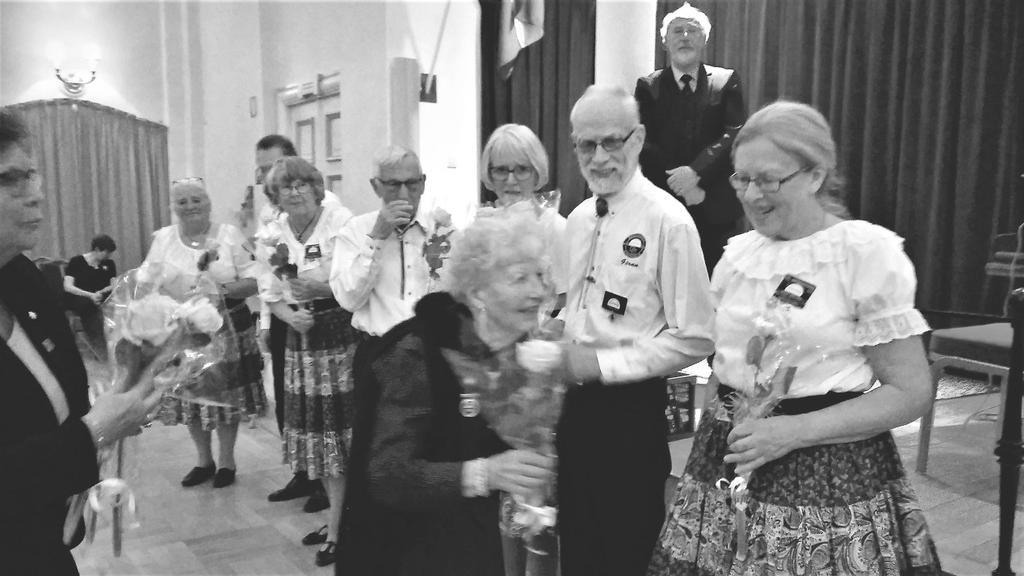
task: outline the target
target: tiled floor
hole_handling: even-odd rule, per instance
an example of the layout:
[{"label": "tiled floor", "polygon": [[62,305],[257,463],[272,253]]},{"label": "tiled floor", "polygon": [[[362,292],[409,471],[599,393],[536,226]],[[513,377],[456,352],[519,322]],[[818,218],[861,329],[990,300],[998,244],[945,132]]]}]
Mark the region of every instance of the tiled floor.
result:
[{"label": "tiled floor", "polygon": [[[302,500],[280,503],[267,503],[266,494],[285,483],[290,475],[280,463],[279,441],[272,418],[261,419],[254,428],[242,428],[237,448],[238,480],[234,486],[214,490],[209,483],[190,489],[181,488],[178,481],[194,464],[194,451],[185,428],[156,425],[141,436],[136,454],[141,472],[135,484],[139,502],[139,528],[126,532],[124,556],[112,558],[109,527],[101,529],[94,544],[77,548],[75,555],[83,575],[260,574],[270,575],[331,574],[331,568],[316,568],[313,562],[315,549],[299,545],[300,537],[326,522],[326,512],[306,514],[301,511]],[[991,452],[996,434],[995,423],[973,419],[964,425],[966,417],[996,404],[998,396],[979,396],[939,402],[928,476],[910,472],[940,551],[944,569],[959,576],[988,575],[995,566],[998,526],[998,466]],[[913,471],[917,445],[917,423],[894,431],[907,469]],[[687,440],[672,443],[674,471],[681,471],[690,447]],[[1014,568],[1024,572],[1024,530],[1018,529],[1015,540]],[[1024,526],[1024,515],[1018,513],[1017,527]]]}]

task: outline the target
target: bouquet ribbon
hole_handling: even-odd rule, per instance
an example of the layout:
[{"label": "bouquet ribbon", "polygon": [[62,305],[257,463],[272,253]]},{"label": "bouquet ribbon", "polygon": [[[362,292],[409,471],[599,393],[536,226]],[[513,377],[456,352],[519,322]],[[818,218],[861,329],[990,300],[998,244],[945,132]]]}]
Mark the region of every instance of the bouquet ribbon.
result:
[{"label": "bouquet ribbon", "polygon": [[98,483],[89,490],[88,502],[93,511],[99,513],[106,509],[125,508],[128,515],[129,526],[133,528],[137,526],[136,513],[136,502],[134,494],[127,482],[119,478],[107,478]]},{"label": "bouquet ribbon", "polygon": [[527,533],[532,534],[538,534],[547,528],[551,528],[556,525],[557,517],[557,508],[550,506],[534,506],[520,501],[516,498],[517,510],[515,514],[515,521],[524,527]]},{"label": "bouquet ribbon", "polygon": [[746,559],[748,550],[747,533],[747,520],[745,512],[748,506],[747,499],[747,479],[742,476],[737,476],[731,482],[724,478],[719,479],[716,484],[719,489],[724,490],[728,489],[735,509],[735,523],[737,535],[737,542],[736,559],[742,562]]}]

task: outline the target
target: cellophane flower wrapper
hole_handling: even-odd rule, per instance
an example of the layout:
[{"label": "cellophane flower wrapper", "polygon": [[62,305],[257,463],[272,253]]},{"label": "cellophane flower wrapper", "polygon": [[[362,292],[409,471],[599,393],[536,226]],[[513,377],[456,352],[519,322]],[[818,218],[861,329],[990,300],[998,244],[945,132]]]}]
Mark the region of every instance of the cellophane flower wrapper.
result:
[{"label": "cellophane flower wrapper", "polygon": [[[777,297],[771,296],[755,320],[756,332],[747,343],[746,362],[752,369],[752,384],[750,391],[736,392],[731,399],[731,420],[734,427],[763,418],[771,417],[775,409],[788,393],[797,372],[797,361],[805,363],[809,352],[818,351],[818,361],[826,358],[817,346],[810,351],[791,338],[791,305],[780,302]],[[743,562],[747,558],[746,511],[749,499],[747,489],[752,473],[719,479],[719,486],[729,490],[735,511],[735,525],[737,532],[737,546],[736,561]]]},{"label": "cellophane flower wrapper", "polygon": [[[229,357],[231,330],[217,286],[202,275],[186,274],[172,266],[148,263],[137,269],[131,270],[119,278],[103,309],[109,352],[109,377],[96,379],[92,385],[92,395],[127,392],[137,385],[148,371],[153,375],[154,385],[166,393],[187,400],[220,405],[227,396],[232,379],[224,376],[221,368]],[[72,503],[72,510],[65,527],[66,541],[84,508],[87,529],[86,540],[92,542],[98,526],[106,523],[109,511],[114,555],[120,556],[124,526],[135,527],[135,497],[130,487],[138,480],[139,471],[135,454],[138,438],[129,436],[99,451],[100,482]]]},{"label": "cellophane flower wrapper", "polygon": [[[515,347],[498,354],[490,363],[479,361],[462,352],[446,349],[442,351],[460,379],[464,392],[460,407],[463,414],[473,415],[477,411],[504,441],[515,449],[530,450],[549,456],[555,456],[554,430],[560,416],[566,387],[561,373],[562,349],[557,343],[544,339],[554,337],[538,328],[534,333],[535,338],[519,343]],[[557,536],[554,529],[558,521],[553,483],[537,494],[511,494],[514,508],[511,526],[505,532],[522,537],[531,553],[547,555],[557,550]],[[538,312],[538,321],[550,320],[550,311],[554,301],[553,296]]]}]

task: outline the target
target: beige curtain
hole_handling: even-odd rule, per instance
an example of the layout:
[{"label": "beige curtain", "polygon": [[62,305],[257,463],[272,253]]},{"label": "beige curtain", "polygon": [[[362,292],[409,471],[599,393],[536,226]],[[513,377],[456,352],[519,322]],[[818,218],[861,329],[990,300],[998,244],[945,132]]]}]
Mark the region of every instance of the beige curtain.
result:
[{"label": "beige curtain", "polygon": [[24,103],[10,106],[21,114],[30,130],[45,197],[46,226],[41,240],[31,256],[67,259],[88,250],[91,238],[100,233],[109,234],[119,247],[113,257],[120,271],[137,266],[145,256],[152,232],[169,221],[169,193],[167,127],[114,109],[86,101],[59,99]]}]

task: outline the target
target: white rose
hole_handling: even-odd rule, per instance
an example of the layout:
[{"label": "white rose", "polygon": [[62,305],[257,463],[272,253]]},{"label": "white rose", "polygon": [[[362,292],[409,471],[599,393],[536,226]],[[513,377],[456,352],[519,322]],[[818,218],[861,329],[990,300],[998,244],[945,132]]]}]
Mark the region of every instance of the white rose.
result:
[{"label": "white rose", "polygon": [[137,345],[141,345],[144,341],[156,346],[161,346],[174,331],[176,327],[174,315],[178,305],[176,301],[168,296],[154,293],[130,302],[127,307],[123,332],[125,338]]},{"label": "white rose", "polygon": [[208,334],[212,334],[218,331],[223,325],[223,318],[214,305],[206,298],[196,298],[185,303],[180,306],[177,311],[177,316],[184,320],[196,330]]},{"label": "white rose", "polygon": [[551,372],[562,364],[562,349],[560,345],[554,342],[539,340],[530,340],[516,345],[516,358],[518,363],[527,370],[533,372]]}]

